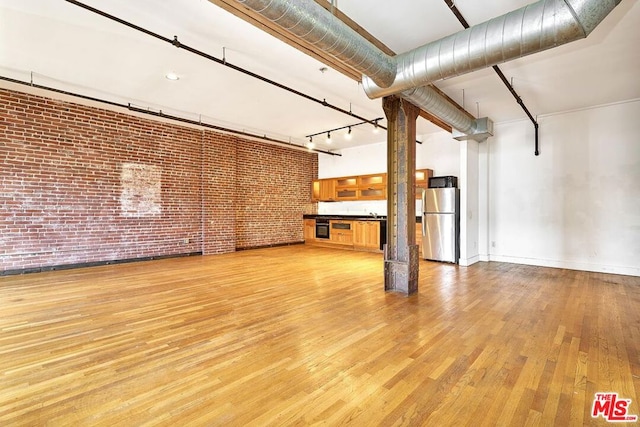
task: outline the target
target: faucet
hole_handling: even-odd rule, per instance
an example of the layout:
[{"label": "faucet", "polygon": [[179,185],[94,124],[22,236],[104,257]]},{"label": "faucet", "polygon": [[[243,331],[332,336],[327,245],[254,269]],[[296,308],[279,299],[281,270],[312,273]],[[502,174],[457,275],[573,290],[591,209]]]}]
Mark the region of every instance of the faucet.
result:
[{"label": "faucet", "polygon": [[369,215],[373,216],[374,219],[377,219],[378,215],[377,214],[373,212],[369,212]]}]

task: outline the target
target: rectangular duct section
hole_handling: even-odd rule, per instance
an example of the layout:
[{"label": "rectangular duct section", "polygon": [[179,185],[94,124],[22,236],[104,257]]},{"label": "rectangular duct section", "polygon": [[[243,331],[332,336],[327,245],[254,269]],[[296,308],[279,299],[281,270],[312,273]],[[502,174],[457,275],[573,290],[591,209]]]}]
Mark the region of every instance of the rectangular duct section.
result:
[{"label": "rectangular duct section", "polygon": [[465,133],[453,128],[452,133],[452,137],[458,141],[473,140],[480,142],[485,141],[488,137],[493,136],[493,121],[487,117],[482,118],[475,119],[475,128],[473,133]]}]

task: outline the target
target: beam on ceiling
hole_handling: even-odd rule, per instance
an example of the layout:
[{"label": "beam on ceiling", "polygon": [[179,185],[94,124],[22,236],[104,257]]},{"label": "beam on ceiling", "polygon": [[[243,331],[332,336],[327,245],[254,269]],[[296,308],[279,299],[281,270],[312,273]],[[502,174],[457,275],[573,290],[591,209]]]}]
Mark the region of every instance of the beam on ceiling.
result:
[{"label": "beam on ceiling", "polygon": [[331,3],[327,0],[316,0],[314,1],[328,11],[337,18],[349,26],[353,30],[386,54],[395,57],[396,53],[354,21],[336,7],[331,5]]},{"label": "beam on ceiling", "polygon": [[212,3],[253,25],[257,27],[295,48],[338,71],[348,77],[359,82],[362,80],[362,74],[353,68],[331,56],[307,42],[282,29],[246,6],[234,0],[208,0]]}]

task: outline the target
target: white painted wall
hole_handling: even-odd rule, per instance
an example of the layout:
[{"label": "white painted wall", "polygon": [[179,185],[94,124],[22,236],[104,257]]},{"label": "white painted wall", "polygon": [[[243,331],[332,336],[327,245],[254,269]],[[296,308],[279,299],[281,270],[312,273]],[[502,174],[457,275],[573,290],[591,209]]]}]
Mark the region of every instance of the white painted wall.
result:
[{"label": "white painted wall", "polygon": [[[446,131],[422,137],[425,143],[417,146],[417,168],[432,168],[435,175],[467,175],[469,190],[477,193],[477,216],[472,212],[472,219],[477,219],[477,252],[473,246],[474,239],[461,239],[461,244],[466,244],[464,260],[471,260],[476,256],[483,261],[490,260],[640,276],[640,100],[539,117],[540,129],[540,156],[534,156],[534,128],[528,120],[494,124],[495,136],[477,146],[477,167],[469,162],[468,153]],[[342,151],[343,157],[319,156],[319,177],[329,177],[373,173],[386,170],[386,142]],[[319,203],[319,213],[369,213],[386,214],[386,201],[361,202]],[[477,185],[472,189],[472,176],[477,176]],[[465,208],[468,219],[469,202]],[[467,160],[461,162],[461,152]]]},{"label": "white painted wall", "polygon": [[[386,162],[386,142],[341,150],[342,157],[319,154],[318,178],[327,178],[356,175],[364,175],[385,172],[387,167]],[[359,215],[373,213],[380,215],[387,215],[387,205],[386,200],[378,200],[374,201],[318,202],[318,214],[336,214]]]},{"label": "white painted wall", "polygon": [[450,133],[444,131],[426,135],[418,139],[424,142],[416,146],[416,169],[428,168],[434,170],[434,176],[460,176],[460,153],[459,142],[453,139]]},{"label": "white painted wall", "polygon": [[495,125],[495,137],[488,139],[488,163],[482,167],[488,167],[489,188],[488,197],[488,224],[489,256],[491,260],[624,274],[640,275],[640,99],[629,102],[540,117],[540,156],[534,156],[533,127],[528,120]]},{"label": "white painted wall", "polygon": [[319,165],[318,178],[329,178],[356,175],[362,175],[378,173],[386,171],[386,142],[379,143],[340,150],[340,156],[319,155]]}]

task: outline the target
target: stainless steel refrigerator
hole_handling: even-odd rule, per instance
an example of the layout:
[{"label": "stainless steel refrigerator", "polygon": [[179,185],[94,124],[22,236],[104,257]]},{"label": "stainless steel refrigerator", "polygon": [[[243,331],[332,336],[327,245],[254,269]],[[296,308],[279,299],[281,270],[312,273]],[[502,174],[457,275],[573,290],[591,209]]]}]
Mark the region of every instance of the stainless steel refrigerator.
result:
[{"label": "stainless steel refrigerator", "polygon": [[458,263],[459,257],[459,217],[460,195],[458,188],[430,188],[423,191],[422,200],[422,208],[423,212],[422,219],[422,257],[426,259],[454,263]]}]

